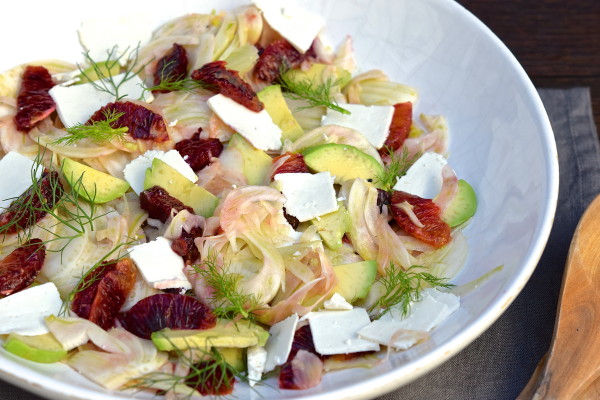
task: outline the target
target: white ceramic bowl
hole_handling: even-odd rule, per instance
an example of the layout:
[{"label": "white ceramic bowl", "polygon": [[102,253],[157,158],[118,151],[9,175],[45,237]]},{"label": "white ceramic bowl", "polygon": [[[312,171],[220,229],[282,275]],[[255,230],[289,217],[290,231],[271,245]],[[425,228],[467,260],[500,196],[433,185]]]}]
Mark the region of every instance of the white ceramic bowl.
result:
[{"label": "white ceramic bowl", "polygon": [[[554,216],[558,186],[557,155],[552,131],[544,109],[535,89],[518,62],[489,29],[453,0],[311,0],[303,3],[327,18],[327,33],[335,44],[348,34],[352,36],[361,69],[381,68],[393,79],[415,86],[421,94],[417,112],[445,115],[449,121],[451,133],[450,162],[460,176],[470,182],[479,196],[479,207],[475,217],[466,231],[470,247],[469,263],[454,282],[458,284],[471,281],[500,264],[505,267],[479,288],[462,298],[461,308],[451,319],[435,330],[430,340],[403,353],[394,354],[389,361],[373,369],[357,369],[326,374],[321,385],[310,390],[279,392],[273,389],[259,389],[266,398],[353,399],[374,397],[413,380],[445,361],[471,342],[496,320],[520,292],[536,266],[548,237]],[[60,58],[74,62],[80,60],[80,50],[75,32],[81,18],[94,14],[111,15],[134,13],[148,14],[156,24],[186,12],[231,9],[243,1],[217,0],[123,1],[109,0],[82,2],[56,0],[12,3],[3,13],[3,21],[0,25],[0,71],[20,63],[37,59]],[[108,393],[65,367],[34,364],[16,358],[2,351],[0,355],[0,378],[49,398],[107,399],[128,397],[121,393]],[[238,385],[241,389],[236,393],[239,398],[259,397]]]}]

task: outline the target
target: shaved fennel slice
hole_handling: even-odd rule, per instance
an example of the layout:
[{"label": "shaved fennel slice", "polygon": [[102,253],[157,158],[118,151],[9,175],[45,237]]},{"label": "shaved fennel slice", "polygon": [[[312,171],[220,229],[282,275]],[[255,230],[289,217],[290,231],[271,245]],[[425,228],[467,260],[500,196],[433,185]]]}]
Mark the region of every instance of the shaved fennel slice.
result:
[{"label": "shaved fennel slice", "polygon": [[365,260],[373,260],[377,259],[378,250],[377,239],[373,234],[371,230],[376,226],[379,210],[377,206],[377,199],[378,195],[377,188],[358,178],[354,180],[349,192],[347,207],[351,223],[348,235],[357,253]]}]

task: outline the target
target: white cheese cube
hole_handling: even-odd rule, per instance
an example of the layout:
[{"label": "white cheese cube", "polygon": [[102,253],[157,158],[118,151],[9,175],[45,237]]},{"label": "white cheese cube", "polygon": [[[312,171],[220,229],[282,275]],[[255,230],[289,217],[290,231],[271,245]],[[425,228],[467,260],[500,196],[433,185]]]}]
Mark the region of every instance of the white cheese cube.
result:
[{"label": "white cheese cube", "polygon": [[[411,310],[409,315],[403,319],[401,309],[397,307],[392,308],[389,313],[365,327],[359,331],[359,336],[364,339],[368,340],[384,345],[391,345],[397,349],[406,349],[411,347],[415,344],[423,337],[423,333],[428,332],[438,325],[450,315],[457,310],[460,304],[460,300],[458,296],[448,293],[441,292],[432,288],[428,288],[423,291],[421,301],[411,303]],[[406,331],[396,337],[392,337],[399,331]]]},{"label": "white cheese cube", "polygon": [[405,175],[399,178],[393,188],[394,190],[401,191],[427,199],[432,199],[436,197],[442,189],[443,181],[442,170],[448,161],[440,154],[433,152],[426,152],[409,168]]},{"label": "white cheese cube", "polygon": [[186,162],[177,150],[170,150],[166,152],[158,150],[148,150],[143,154],[136,158],[126,165],[123,171],[125,179],[130,185],[134,192],[139,195],[144,189],[144,183],[146,170],[151,167],[154,158],[160,159],[183,175],[189,180],[194,183],[198,180],[198,177],[191,167]]},{"label": "white cheese cube", "polygon": [[349,310],[353,309],[353,306],[347,302],[345,298],[336,292],[332,297],[324,302],[324,308],[328,310]]},{"label": "white cheese cube", "polygon": [[188,290],[193,288],[183,271],[184,267],[183,259],[171,249],[171,241],[163,237],[158,237],[156,240],[138,245],[133,247],[130,252],[130,257],[134,261],[145,280],[149,285],[157,289],[182,288]]},{"label": "white cheese cube", "polygon": [[110,58],[114,60],[122,54],[126,52],[120,60],[123,65],[127,62],[131,53],[135,51],[138,45],[143,45],[150,40],[152,33],[152,29],[146,18],[143,18],[137,15],[113,17],[109,20],[105,18],[96,18],[83,20],[78,31],[80,43],[89,53],[90,58],[97,62],[108,60],[108,54],[116,47]]},{"label": "white cheese cube", "polygon": [[378,149],[382,148],[389,134],[389,129],[393,118],[394,110],[394,106],[380,106],[376,105],[368,106],[357,104],[343,104],[342,107],[352,113],[348,115],[329,109],[322,120],[322,125],[337,125],[353,129],[361,133],[369,142],[373,146]]},{"label": "white cheese cube", "polygon": [[272,371],[276,367],[285,363],[291,350],[294,336],[299,318],[297,314],[293,314],[285,319],[273,325],[269,330],[270,336],[266,344],[267,357],[264,372]]},{"label": "white cheese cube", "polygon": [[[80,124],[86,123],[92,115],[102,107],[116,100],[112,94],[98,90],[92,83],[84,83],[84,84],[69,86],[56,85],[48,92],[56,104],[58,114],[64,126],[68,128]],[[148,102],[154,98],[148,93],[144,93],[143,86],[143,82],[138,76],[134,76],[121,84],[119,88],[119,96],[125,96],[124,99],[132,99],[136,100],[143,97]],[[114,84],[106,79],[95,83],[99,85],[107,85],[110,90],[114,92]],[[120,74],[112,77],[113,81],[118,85],[124,80],[126,74]]]},{"label": "white cheese cube", "polygon": [[310,313],[309,321],[310,327],[316,351],[321,355],[344,354],[367,351],[379,351],[380,347],[377,343],[359,338],[358,333],[361,329],[370,324],[370,320],[367,311],[363,308],[355,308],[348,311],[322,311]]},{"label": "white cheese cube", "polygon": [[301,222],[307,221],[321,216],[337,210],[338,205],[333,184],[333,178],[328,171],[315,174],[301,173],[287,173],[277,174],[274,179],[287,199],[285,203],[286,212],[295,217]]},{"label": "white cheese cube", "polygon": [[44,321],[45,317],[58,314],[62,305],[62,301],[58,291],[54,283],[51,282],[40,285],[31,287],[11,295],[0,300],[0,334],[7,334],[13,332],[21,335],[30,336],[45,334],[49,332]]},{"label": "white cheese cube", "polygon": [[[32,173],[35,162],[15,151],[9,151],[0,161],[0,211],[9,207],[13,200],[25,192],[32,184]],[[43,166],[35,169],[35,179],[39,180],[43,171]]]},{"label": "white cheese cube", "polygon": [[223,122],[234,129],[251,143],[256,148],[262,150],[279,150],[281,147],[281,129],[275,124],[266,110],[263,110],[257,113],[245,107],[220,93],[208,99],[207,103],[213,112],[218,115]]},{"label": "white cheese cube", "polygon": [[263,347],[255,346],[250,346],[247,351],[247,368],[248,374],[247,376],[249,384],[251,387],[261,380],[262,375],[265,369],[265,365],[267,358],[267,351]]},{"label": "white cheese cube", "polygon": [[299,52],[304,53],[309,49],[316,37],[325,24],[325,20],[320,15],[301,8],[297,5],[290,1],[254,0],[254,4],[261,10],[265,19],[269,24],[276,31],[296,48]]}]

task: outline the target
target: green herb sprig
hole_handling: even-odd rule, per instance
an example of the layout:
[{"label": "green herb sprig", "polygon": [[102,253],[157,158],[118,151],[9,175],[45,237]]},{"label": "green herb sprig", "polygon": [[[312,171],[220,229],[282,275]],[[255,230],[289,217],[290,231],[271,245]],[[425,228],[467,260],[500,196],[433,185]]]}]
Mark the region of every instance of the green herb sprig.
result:
[{"label": "green herb sprig", "polygon": [[[188,375],[183,376],[162,372],[154,372],[143,376],[134,380],[132,384],[126,386],[127,389],[157,388],[163,390],[175,392],[178,398],[183,399],[189,399],[199,394],[197,388],[201,391],[208,392],[212,389],[222,387],[231,388],[235,381],[230,377],[238,378],[242,381],[248,382],[248,378],[243,373],[227,363],[219,351],[214,348],[209,350],[205,350],[198,348],[191,348],[189,349],[200,353],[204,361],[194,361],[192,354],[188,355],[183,351],[172,345],[173,349],[173,353],[182,364],[189,369]],[[172,343],[166,335],[162,337]]]},{"label": "green herb sprig", "polygon": [[307,78],[300,80],[291,80],[283,71],[279,77],[278,82],[283,90],[284,96],[297,100],[304,100],[308,102],[310,107],[324,106],[330,109],[346,115],[351,115],[349,111],[340,106],[332,95],[332,88],[343,83],[340,79],[327,78],[322,84],[318,84],[313,80]]},{"label": "green herb sprig", "polygon": [[128,127],[113,128],[111,125],[124,115],[123,111],[118,113],[115,109],[103,110],[104,120],[94,121],[89,124],[78,124],[72,127],[66,128],[67,134],[52,143],[57,144],[72,145],[87,138],[97,144],[100,144],[114,140],[123,140],[128,131]]},{"label": "green herb sprig", "polygon": [[378,184],[385,191],[391,191],[396,182],[397,177],[405,175],[408,170],[421,155],[419,152],[411,156],[406,148],[400,153],[397,153],[387,147],[385,149],[388,154],[389,161],[381,173],[380,173],[375,177],[374,182]]},{"label": "green herb sprig", "polygon": [[82,76],[99,91],[107,93],[115,98],[115,101],[119,101],[128,95],[121,92],[124,84],[139,74],[151,61],[138,67],[138,61],[140,45],[139,43],[131,53],[131,59],[127,64],[123,73],[123,78],[117,82],[111,71],[118,66],[120,67],[121,61],[129,52],[129,45],[120,55],[118,52],[118,47],[114,46],[109,50],[107,50],[107,59],[102,62],[98,62],[91,57],[89,50],[83,53],[85,59],[92,69],[96,76],[89,76],[79,63],[78,67]]},{"label": "green herb sprig", "polygon": [[253,312],[258,310],[260,306],[259,302],[255,295],[251,294],[244,294],[240,293],[237,287],[240,279],[240,275],[230,273],[228,267],[220,267],[216,261],[216,254],[210,251],[207,257],[201,264],[193,265],[194,271],[203,278],[207,285],[214,289],[210,299],[209,299],[215,315],[220,318],[233,319],[239,315],[251,321],[255,321],[255,316]]},{"label": "green herb sprig", "polygon": [[[62,186],[59,179],[49,179],[49,191],[56,201],[50,202],[46,201],[41,179],[37,179],[39,172],[45,170],[43,163],[45,149],[37,154],[31,169],[31,188],[26,192],[13,200],[5,213],[12,212],[14,217],[4,225],[0,226],[0,238],[4,237],[13,229],[17,231],[19,245],[31,240],[35,228],[37,227],[49,233],[51,238],[42,243],[46,244],[61,240],[66,241],[60,248],[47,251],[62,253],[67,246],[75,239],[83,235],[86,230],[94,230],[94,221],[107,214],[97,215],[94,202],[95,194],[87,193],[82,181],[83,176],[71,185]],[[56,220],[49,228],[36,221],[36,213],[48,214]],[[72,235],[63,236],[51,229],[59,225],[65,225],[73,231]],[[88,203],[80,194],[81,191],[92,200]],[[21,225],[21,217],[26,214],[29,219]],[[46,173],[51,173],[55,170],[51,164]],[[62,166],[58,173],[62,176]]]},{"label": "green herb sprig", "polygon": [[427,287],[440,288],[450,288],[455,285],[446,283],[447,278],[440,278],[426,272],[418,272],[425,267],[414,265],[405,270],[400,267],[397,267],[393,262],[386,269],[384,275],[377,280],[383,285],[385,291],[383,296],[379,299],[377,303],[371,307],[370,311],[373,311],[377,306],[383,309],[378,318],[389,312],[392,307],[399,306],[403,317],[406,317],[410,312],[412,302],[416,302],[422,300],[422,291]]}]

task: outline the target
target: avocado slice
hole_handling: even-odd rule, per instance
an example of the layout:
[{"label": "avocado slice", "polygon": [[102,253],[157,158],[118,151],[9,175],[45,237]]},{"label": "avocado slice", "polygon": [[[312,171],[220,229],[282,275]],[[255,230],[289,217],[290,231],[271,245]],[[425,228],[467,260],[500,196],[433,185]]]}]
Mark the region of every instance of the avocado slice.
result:
[{"label": "avocado slice", "polygon": [[286,138],[293,142],[305,133],[292,114],[282,94],[281,87],[278,85],[270,85],[257,93],[259,100],[263,103],[265,108],[275,124],[282,130],[282,143]]},{"label": "avocado slice", "polygon": [[166,190],[170,195],[176,198],[186,205],[192,208],[196,214],[206,217],[212,216],[215,209],[219,202],[218,198],[203,188],[193,183],[176,170],[160,159],[154,158],[151,167],[146,170],[146,174],[144,182],[144,190],[148,189],[154,186],[159,186]]},{"label": "avocado slice", "polygon": [[246,367],[245,361],[244,348],[228,347],[215,348],[227,363],[238,371],[245,371]]},{"label": "avocado slice", "polygon": [[293,83],[300,83],[309,82],[314,87],[321,85],[329,80],[337,84],[331,88],[338,91],[342,88],[351,80],[351,75],[349,71],[337,66],[318,63],[313,63],[308,70],[294,69],[287,71],[284,76],[284,79]]},{"label": "avocado slice", "polygon": [[353,146],[342,144],[330,143],[306,148],[301,152],[307,165],[310,169],[316,172],[320,172],[329,171],[335,178],[335,183],[341,184],[345,181],[360,178],[371,181],[383,174],[383,166],[376,159]]},{"label": "avocado slice", "polygon": [[119,74],[121,69],[119,62],[112,60],[114,61],[107,61],[95,63],[91,66],[82,71],[80,75],[80,80],[77,84],[87,83],[101,79],[110,77],[115,76]]},{"label": "avocado slice", "polygon": [[62,162],[62,172],[69,185],[81,196],[87,200],[96,203],[105,203],[124,195],[130,186],[128,182],[92,168],[78,162],[65,158]]},{"label": "avocado slice", "polygon": [[342,247],[342,238],[349,228],[350,224],[350,219],[348,213],[342,202],[338,202],[338,210],[322,216],[317,219],[310,220],[312,223],[317,226],[317,231],[327,246],[332,250],[336,250]]},{"label": "avocado slice", "polygon": [[207,350],[213,347],[229,347],[244,348],[256,345],[264,346],[270,334],[259,326],[245,320],[234,322],[222,319],[217,321],[216,326],[212,328],[203,330],[173,330],[167,329],[152,333],[151,338],[157,349],[165,351],[176,350],[174,349],[183,350],[190,348],[198,348]]},{"label": "avocado slice", "polygon": [[57,341],[52,334],[48,333],[35,336],[22,336],[11,332],[4,344],[5,350],[11,353],[28,360],[40,363],[52,363],[57,362],[65,358],[68,352],[64,350],[60,342]]},{"label": "avocado slice", "polygon": [[465,180],[459,180],[457,184],[458,188],[457,193],[443,213],[442,218],[450,227],[455,227],[465,222],[475,214],[477,207],[477,197],[473,188]]},{"label": "avocado slice", "polygon": [[375,280],[377,272],[377,265],[376,261],[371,260],[334,266],[334,272],[338,280],[338,284],[332,292],[337,292],[341,295],[350,303],[352,303],[359,299],[365,298]]},{"label": "avocado slice", "polygon": [[272,158],[265,152],[252,146],[247,140],[240,135],[236,133],[231,138],[228,144],[219,157],[223,165],[242,173],[247,179],[249,185],[263,185],[272,163]]}]

